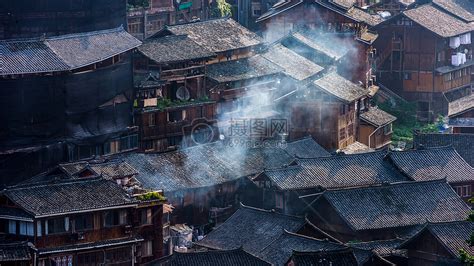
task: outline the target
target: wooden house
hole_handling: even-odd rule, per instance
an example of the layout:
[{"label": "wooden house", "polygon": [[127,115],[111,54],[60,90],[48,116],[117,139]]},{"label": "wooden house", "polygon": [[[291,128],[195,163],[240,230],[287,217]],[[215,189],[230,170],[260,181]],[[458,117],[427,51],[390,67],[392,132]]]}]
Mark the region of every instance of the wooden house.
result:
[{"label": "wooden house", "polygon": [[465,220],[469,212],[470,208],[455,192],[445,180],[434,180],[436,181],[402,182],[365,187],[333,190],[329,189],[318,195],[314,195],[314,200],[310,201],[308,212],[310,221],[323,230],[344,242],[356,240],[361,241],[392,239],[399,237],[403,238],[410,235],[428,220],[432,222],[449,222]]},{"label": "wooden house", "polygon": [[[4,40],[0,41],[4,65],[0,71],[0,84],[2,88],[0,120],[4,126],[0,129],[0,148],[9,161],[9,165],[1,169],[2,175],[20,178],[35,175],[60,162],[89,158],[95,156],[136,149],[137,145],[136,128],[132,127],[132,93],[133,89],[131,51],[142,43],[126,32],[122,27],[110,29],[39,38]],[[21,169],[27,173],[19,173]]]},{"label": "wooden house", "polygon": [[[165,36],[148,38],[139,48],[134,61],[135,85],[135,124],[139,126],[140,150],[160,152],[176,148],[182,145],[187,146],[194,144],[189,138],[183,141],[185,136],[190,136],[191,132],[187,132],[186,127],[190,131],[198,124],[202,124],[203,128],[207,126],[213,127],[216,119],[215,102],[210,99],[210,95],[206,89],[206,61],[214,58],[216,54],[201,46],[185,35],[169,35]],[[212,138],[206,141],[212,141]]]},{"label": "wooden house", "polygon": [[376,26],[379,37],[374,45],[378,51],[378,60],[376,64],[378,72],[378,81],[409,101],[416,102],[418,119],[426,121],[432,121],[436,119],[438,114],[446,115],[448,111],[448,104],[447,99],[454,100],[452,94],[466,95],[470,92],[471,82],[472,49],[471,34],[473,30],[472,23],[474,17],[468,10],[472,10],[472,3],[468,1],[451,3],[436,0],[431,3],[417,6],[404,12]]},{"label": "wooden house", "polygon": [[448,124],[452,129],[453,133],[465,133],[474,134],[474,94],[469,94],[469,95],[448,103],[448,117],[449,119]]},{"label": "wooden house", "polygon": [[135,263],[143,263],[161,257],[163,250],[162,223],[162,204],[163,196],[146,198],[146,200],[140,200],[140,196],[133,196],[129,194],[113,181],[97,177],[97,173],[85,169],[72,176],[61,175],[51,176],[56,181],[33,182],[6,189],[0,194],[0,235],[2,243],[14,241],[29,241],[34,248],[34,254],[31,258],[30,263],[36,265],[47,265],[70,264],[77,265],[103,263],[129,265]]},{"label": "wooden house", "polygon": [[466,201],[473,195],[474,179],[474,170],[456,151],[453,147],[442,147],[432,148],[420,147],[417,149],[400,152],[390,152],[389,157],[397,169],[411,178],[416,181],[433,180],[444,178],[451,185],[458,195]]},{"label": "wooden house", "polygon": [[377,15],[372,15],[355,5],[355,1],[325,0],[310,1],[306,0],[292,0],[290,1],[281,1],[277,3],[265,13],[257,19],[265,39],[269,41],[278,39],[288,34],[289,32],[305,28],[310,29],[319,29],[329,32],[350,33],[354,34],[363,28],[376,25],[382,21],[381,17]]},{"label": "wooden house", "polygon": [[358,117],[361,110],[367,108],[369,91],[366,89],[342,77],[333,70],[313,82],[307,87],[290,96],[285,99],[288,110],[288,119],[290,127],[289,134],[290,139],[297,139],[309,135],[318,140],[318,143],[328,150],[334,150],[341,149],[355,142],[357,138],[358,121]]},{"label": "wooden house", "polygon": [[[202,247],[212,250],[224,250],[235,249],[235,247],[240,247],[245,251],[255,255],[273,265],[284,265],[291,257],[294,251],[302,252],[305,251],[315,251],[325,250],[329,252],[334,251],[347,249],[348,247],[336,239],[317,228],[306,219],[302,217],[285,215],[272,210],[271,211],[242,205],[229,219],[220,226],[209,233],[201,240],[196,243],[197,248]],[[365,263],[370,263],[376,255],[372,251],[355,248],[351,248],[357,262],[355,265],[372,265]]]},{"label": "wooden house", "polygon": [[260,196],[259,200],[264,208],[274,209],[286,214],[303,215],[307,210],[305,206],[308,202],[304,196],[322,192],[326,189],[338,189],[364,186],[406,181],[411,180],[397,172],[390,162],[384,159],[387,153],[384,151],[373,152],[360,154],[344,155],[324,156],[317,158],[306,158],[308,159],[297,158],[296,165],[293,165],[275,169],[267,169],[252,180],[259,189]]},{"label": "wooden house", "polygon": [[384,14],[388,17],[396,15],[409,8],[413,7],[417,2],[417,0],[388,0],[376,1],[368,0],[368,2],[373,2],[371,3],[367,3],[369,4],[368,9],[375,12],[379,13],[380,12],[389,12]]},{"label": "wooden house", "polygon": [[136,7],[130,8],[127,12],[127,18],[128,32],[137,38],[143,40],[153,35],[167,25],[171,25],[187,23],[202,20],[207,20],[209,15],[210,3],[202,0],[189,0],[185,1],[167,0],[150,0],[148,6],[142,7]]},{"label": "wooden house", "polygon": [[272,102],[264,102],[260,105],[256,106],[252,102],[261,95],[267,95],[270,99],[274,97],[274,92],[281,77],[282,69],[259,54],[251,57],[212,64],[207,67],[207,83],[211,93],[211,99],[217,102],[217,115],[219,115],[221,120],[231,120],[233,116],[236,119],[243,119],[250,115],[261,115],[261,113],[251,109],[256,108],[263,109]]},{"label": "wooden house", "polygon": [[112,157],[106,162],[99,163],[89,162],[91,169],[100,169],[100,164],[117,165],[125,163],[131,167],[136,173],[133,178],[141,189],[152,190],[164,190],[168,203],[175,207],[170,218],[172,224],[186,223],[204,230],[211,225],[223,222],[228,216],[234,212],[240,200],[246,192],[247,181],[249,176],[253,176],[267,168],[274,168],[293,163],[294,158],[281,148],[257,148],[229,147],[227,143],[219,142],[200,145],[165,153],[157,154],[130,153]]},{"label": "wooden house", "polygon": [[360,114],[360,120],[358,141],[366,145],[370,148],[375,149],[379,149],[387,147],[391,143],[391,139],[393,131],[392,125],[396,118],[388,113],[376,107],[369,107],[368,110]]},{"label": "wooden house", "polygon": [[422,266],[429,265],[464,265],[461,263],[459,250],[464,249],[470,256],[474,255],[473,249],[469,244],[467,240],[470,239],[471,235],[474,230],[474,223],[467,221],[462,221],[458,222],[435,223],[429,222],[416,234],[400,245],[400,249],[407,249],[408,262],[407,265],[418,265]]},{"label": "wooden house", "polygon": [[375,266],[392,266],[396,265],[376,254],[369,251],[365,260],[360,260],[361,252],[350,247],[347,247],[336,250],[329,250],[307,251],[294,251],[290,259],[286,262],[285,266],[305,266],[326,264],[333,265],[349,266],[352,265]]},{"label": "wooden house", "polygon": [[474,167],[474,155],[472,152],[472,148],[474,141],[474,134],[450,134],[428,133],[414,132],[414,148],[430,148],[452,146],[461,157],[472,167]]},{"label": "wooden house", "polygon": [[239,59],[253,55],[255,50],[256,50],[262,45],[262,41],[260,37],[242,26],[231,18],[219,18],[200,22],[196,22],[170,26],[165,27],[153,36],[176,35],[186,35],[192,40],[203,47],[218,55],[207,64],[218,62]]}]

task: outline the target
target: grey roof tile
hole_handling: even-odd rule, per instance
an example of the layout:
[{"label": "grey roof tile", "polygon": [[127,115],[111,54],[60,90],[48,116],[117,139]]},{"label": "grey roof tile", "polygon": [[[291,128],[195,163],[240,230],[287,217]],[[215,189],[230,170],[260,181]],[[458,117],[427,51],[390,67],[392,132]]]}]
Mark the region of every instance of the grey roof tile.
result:
[{"label": "grey roof tile", "polygon": [[321,146],[311,137],[306,137],[301,139],[290,141],[292,142],[287,142],[285,149],[288,154],[301,158],[310,158],[325,157],[329,157],[330,153]]},{"label": "grey roof tile", "polygon": [[441,147],[439,148],[429,148],[414,150],[410,150],[399,152],[391,152],[389,156],[395,165],[399,169],[415,180],[419,181],[428,180],[441,179],[445,178],[450,183],[469,181],[474,181],[474,169],[458,154],[454,148],[450,147]]},{"label": "grey roof tile", "polygon": [[159,37],[147,39],[138,49],[145,56],[158,63],[180,62],[183,61],[209,58],[217,55],[216,54],[196,43],[186,35],[169,35],[167,36]]},{"label": "grey roof tile", "polygon": [[0,262],[10,262],[29,261],[31,258],[31,251],[29,246],[27,242],[15,242],[11,243],[1,243],[0,246]]},{"label": "grey roof tile", "polygon": [[418,238],[421,233],[426,232],[430,232],[447,250],[454,257],[459,257],[459,250],[463,249],[469,253],[470,255],[474,255],[474,250],[467,241],[471,236],[474,231],[474,222],[466,221],[456,221],[458,222],[436,223],[427,223],[425,227],[417,234],[400,245],[400,248],[405,248],[412,241]]},{"label": "grey roof tile", "polygon": [[189,252],[185,253],[175,252],[171,255],[150,263],[146,264],[150,266],[155,265],[185,266],[188,265],[211,266],[228,266],[241,265],[270,266],[271,264],[259,258],[248,253],[239,247],[238,249],[228,250],[216,250],[197,252]]},{"label": "grey roof tile", "polygon": [[222,142],[215,142],[166,153],[158,154],[151,154],[131,153],[118,155],[113,157],[111,162],[125,162],[138,172],[135,178],[147,189],[162,189],[167,192],[212,186],[239,179],[240,178],[260,173],[264,168],[275,168],[292,163],[295,159],[282,149],[278,148],[257,148],[241,149],[238,147],[230,147]]},{"label": "grey roof tile", "polygon": [[133,199],[118,185],[112,181],[99,178],[89,179],[81,180],[71,180],[54,183],[33,184],[8,188],[3,194],[26,211],[30,213],[36,217],[62,214],[94,209],[136,204],[138,202]]},{"label": "grey roof tile", "polygon": [[352,102],[364,97],[368,95],[368,90],[353,82],[341,76],[334,71],[333,71],[314,81],[314,85],[318,88],[346,102]]},{"label": "grey roof tile", "polygon": [[447,222],[464,220],[468,215],[470,208],[454,191],[446,181],[442,180],[434,181],[410,182],[361,188],[357,188],[326,191],[323,196],[332,206],[335,210],[346,222],[351,227],[355,230],[364,230],[403,227],[423,224],[427,221],[436,222]]},{"label": "grey roof tile", "polygon": [[451,37],[466,33],[474,30],[474,23],[468,23],[430,4],[425,5],[421,5],[412,9],[403,12],[404,15],[423,27],[432,32],[442,37]]},{"label": "grey roof tile", "polygon": [[269,211],[245,206],[241,206],[229,219],[212,231],[196,244],[215,249],[235,249],[241,247],[246,251],[253,254],[257,254],[261,250],[280,237],[283,233],[284,229],[290,232],[296,232],[306,223],[305,219],[301,217],[291,216],[280,214],[273,211]]},{"label": "grey roof tile", "polygon": [[130,50],[139,46],[141,42],[133,37],[120,27],[115,29],[83,33],[58,36],[54,37],[16,40],[4,40],[0,41],[0,54],[2,54],[3,63],[0,71],[0,75],[6,75],[36,73],[67,71],[76,69],[99,62]]},{"label": "grey roof tile", "polygon": [[474,4],[472,1],[468,0],[433,0],[433,3],[443,9],[449,12],[454,15],[459,17],[464,20],[468,22],[474,22]]},{"label": "grey roof tile", "polygon": [[377,127],[383,126],[395,121],[397,118],[394,116],[376,107],[372,107],[367,111],[365,112],[360,115],[360,119],[369,123]]},{"label": "grey roof tile", "polygon": [[257,253],[258,256],[275,265],[283,265],[289,260],[291,256],[293,251],[309,251],[332,250],[338,250],[345,249],[346,246],[326,240],[321,240],[305,236],[292,233],[286,231],[277,238],[274,241]]},{"label": "grey roof tile", "polygon": [[463,113],[470,110],[474,109],[474,93],[471,93],[471,94],[451,102],[448,105],[448,116],[455,116]]},{"label": "grey roof tile", "polygon": [[300,81],[310,78],[316,75],[321,72],[324,68],[318,65],[280,44],[276,44],[268,48],[266,52],[261,55],[271,62],[277,65],[283,69],[285,74],[294,79]]},{"label": "grey roof tile", "polygon": [[270,169],[263,172],[280,190],[291,190],[313,188],[338,188],[362,186],[394,182],[407,181],[408,179],[402,175],[397,173],[390,163],[384,160],[386,153],[385,151],[380,151],[361,154],[341,155],[310,159],[297,159],[298,165],[294,166],[290,166],[278,169]]},{"label": "grey roof tile", "polygon": [[328,266],[332,265],[345,266],[351,266],[358,265],[358,263],[354,253],[351,248],[345,248],[347,249],[339,250],[320,251],[314,252],[302,252],[294,251],[291,258],[294,265],[309,266]]},{"label": "grey roof tile", "polygon": [[349,246],[354,247],[360,249],[373,251],[383,257],[388,256],[395,254],[400,254],[401,251],[398,250],[399,246],[404,242],[404,239],[397,238],[397,239],[382,240],[378,240],[366,242],[364,242],[348,243]]},{"label": "grey roof tile", "polygon": [[171,26],[167,26],[165,29],[176,35],[186,35],[198,44],[206,48],[215,53],[220,52],[244,48],[255,46],[261,44],[261,38],[238,23],[230,18],[220,18],[222,19],[207,20],[207,21],[184,24]]},{"label": "grey roof tile", "polygon": [[471,148],[474,147],[474,134],[447,134],[429,133],[425,133],[415,132],[414,137],[414,144],[415,148],[421,145],[427,148],[432,147],[441,147],[450,146],[454,147],[456,151],[460,154],[462,158],[472,166],[470,167],[474,167],[474,153]]},{"label": "grey roof tile", "polygon": [[251,57],[237,60],[227,61],[219,63],[209,65],[207,68],[207,77],[220,83],[233,81],[246,80],[248,79],[273,76],[283,72],[282,68],[271,62],[260,55],[256,55]]}]

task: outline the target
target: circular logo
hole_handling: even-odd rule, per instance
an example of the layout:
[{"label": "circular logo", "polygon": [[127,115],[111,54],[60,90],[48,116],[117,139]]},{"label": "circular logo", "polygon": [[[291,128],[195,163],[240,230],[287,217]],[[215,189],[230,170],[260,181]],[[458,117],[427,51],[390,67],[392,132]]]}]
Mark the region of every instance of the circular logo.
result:
[{"label": "circular logo", "polygon": [[199,124],[194,125],[191,130],[191,137],[192,141],[196,144],[204,144],[209,143],[214,140],[215,134],[213,127],[208,124],[204,123],[197,123]]}]

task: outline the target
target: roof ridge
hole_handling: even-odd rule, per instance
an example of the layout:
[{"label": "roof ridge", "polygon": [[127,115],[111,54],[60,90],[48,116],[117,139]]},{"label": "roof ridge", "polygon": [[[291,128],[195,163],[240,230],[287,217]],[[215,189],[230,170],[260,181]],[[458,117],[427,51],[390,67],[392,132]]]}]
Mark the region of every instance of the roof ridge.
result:
[{"label": "roof ridge", "polygon": [[325,195],[326,193],[350,190],[351,190],[374,189],[392,187],[403,185],[419,185],[425,183],[446,183],[447,185],[446,178],[442,178],[440,179],[429,180],[415,181],[402,181],[389,183],[381,184],[376,184],[364,186],[356,187],[342,188],[338,188],[334,189],[332,188],[328,188],[321,194]]},{"label": "roof ridge", "polygon": [[115,28],[101,30],[84,32],[67,34],[63,35],[54,36],[48,37],[44,40],[46,41],[53,40],[60,40],[67,39],[75,37],[92,36],[102,34],[112,33],[116,32],[125,31],[123,25],[120,26]]},{"label": "roof ridge", "polygon": [[386,154],[388,153],[385,148],[380,150],[375,150],[367,152],[361,153],[346,154],[342,153],[342,154],[328,156],[322,157],[303,158],[301,157],[297,158],[297,160],[327,160],[339,158],[358,157],[365,157],[368,155],[382,154]]},{"label": "roof ridge", "polygon": [[241,202],[240,203],[241,208],[252,210],[264,213],[275,214],[277,215],[286,217],[291,218],[305,220],[304,217],[300,216],[294,215],[285,214],[277,212],[273,209],[269,210],[264,209],[251,206],[245,205]]},{"label": "roof ridge", "polygon": [[29,189],[31,189],[43,187],[49,187],[53,186],[68,185],[78,183],[96,182],[101,181],[105,181],[105,182],[109,181],[115,184],[115,183],[110,180],[103,179],[102,177],[98,176],[99,177],[85,178],[80,178],[68,179],[64,181],[53,182],[53,183],[45,181],[45,182],[30,184],[22,184],[8,187],[4,189],[6,192],[11,191]]}]

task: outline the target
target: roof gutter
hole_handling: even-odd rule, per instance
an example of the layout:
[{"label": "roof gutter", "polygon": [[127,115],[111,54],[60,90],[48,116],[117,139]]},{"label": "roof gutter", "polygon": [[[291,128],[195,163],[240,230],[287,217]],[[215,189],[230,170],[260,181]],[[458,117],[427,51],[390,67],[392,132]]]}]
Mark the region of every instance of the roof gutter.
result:
[{"label": "roof gutter", "polygon": [[79,251],[92,249],[97,248],[104,248],[109,247],[122,245],[140,242],[144,241],[143,237],[142,239],[138,239],[130,240],[122,242],[105,244],[101,244],[93,246],[87,247],[82,247],[66,249],[57,250],[49,251],[45,251],[43,252],[39,251],[38,253],[41,255],[59,253],[75,251]]}]

